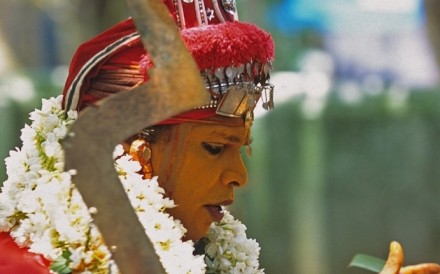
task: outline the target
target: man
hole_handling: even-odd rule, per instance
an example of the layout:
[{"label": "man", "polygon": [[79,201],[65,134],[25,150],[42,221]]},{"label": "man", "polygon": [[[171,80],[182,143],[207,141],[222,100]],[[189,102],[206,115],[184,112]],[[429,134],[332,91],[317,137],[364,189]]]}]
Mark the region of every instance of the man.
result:
[{"label": "man", "polygon": [[[253,25],[238,22],[235,1],[217,0],[163,0],[181,31],[182,37],[199,68],[210,99],[204,105],[165,120],[140,132],[125,142],[122,150],[115,154],[116,168],[134,208],[168,273],[203,273],[206,268],[224,273],[262,273],[256,262],[259,248],[251,241],[243,241],[242,225],[233,220],[223,208],[234,202],[234,188],[244,186],[247,181],[247,174],[241,156],[241,147],[250,145],[250,132],[255,104],[260,100],[269,109],[272,105],[272,87],[268,82],[271,63],[274,56],[274,46],[270,35]],[[45,102],[41,111],[32,114],[32,132],[23,137],[23,149],[8,159],[8,178],[2,191],[0,213],[0,255],[0,273],[48,273],[49,269],[65,273],[110,273],[116,269],[100,236],[75,190],[71,190],[69,173],[58,171],[63,162],[59,144],[67,129],[75,119],[75,112],[94,105],[98,101],[114,93],[128,91],[149,80],[148,70],[155,65],[142,44],[132,20],[128,19],[81,45],[72,60],[62,99],[63,110],[58,109],[59,98]],[[232,230],[238,246],[230,247]],[[175,92],[185,92],[185,79],[180,79],[183,88]],[[221,222],[227,222],[228,229],[221,230]],[[36,156],[29,160],[22,160],[31,154]],[[218,249],[223,249],[226,254],[220,255]],[[204,258],[197,255],[200,248]],[[221,238],[226,239],[219,248]],[[197,243],[195,252],[192,242]]]}]

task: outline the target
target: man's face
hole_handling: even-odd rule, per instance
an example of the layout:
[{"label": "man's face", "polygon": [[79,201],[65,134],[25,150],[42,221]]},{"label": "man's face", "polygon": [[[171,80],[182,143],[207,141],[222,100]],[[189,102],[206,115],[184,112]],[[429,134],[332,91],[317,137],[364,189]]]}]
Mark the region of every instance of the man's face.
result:
[{"label": "man's face", "polygon": [[185,123],[173,126],[168,137],[163,138],[156,143],[152,145],[152,160],[154,175],[158,175],[159,184],[164,188],[168,197],[173,199],[177,206],[167,211],[174,217],[180,219],[187,230],[186,239],[197,241],[206,234],[212,222],[220,221],[223,217],[222,207],[231,204],[234,199],[233,187],[244,186],[247,181],[247,172],[241,157],[240,148],[244,145],[249,143],[249,133],[241,119],[216,117],[211,123]]}]

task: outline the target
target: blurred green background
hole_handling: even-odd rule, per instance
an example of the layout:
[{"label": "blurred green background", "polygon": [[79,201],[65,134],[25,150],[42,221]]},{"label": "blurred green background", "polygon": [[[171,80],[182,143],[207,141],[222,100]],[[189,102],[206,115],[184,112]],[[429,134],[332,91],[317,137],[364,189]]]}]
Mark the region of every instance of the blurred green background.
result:
[{"label": "blurred green background", "polygon": [[[248,233],[259,241],[262,248],[261,263],[268,273],[323,274],[336,273],[361,274],[367,271],[346,268],[352,257],[360,252],[386,258],[390,240],[398,240],[403,244],[407,264],[440,260],[440,206],[437,198],[440,193],[440,97],[438,81],[438,69],[440,0],[418,0],[237,0],[242,21],[254,22],[271,33],[275,39],[276,51],[272,81],[276,86],[276,109],[268,114],[258,110],[253,133],[253,156],[247,160],[250,178],[248,187],[239,191],[237,202],[232,209],[248,226]],[[40,105],[40,99],[61,94],[70,59],[79,44],[128,16],[124,1],[118,0],[0,0],[0,158],[4,159],[10,150],[20,145],[19,136],[29,112]],[[0,181],[6,180],[5,168],[3,164],[0,168]]]}]

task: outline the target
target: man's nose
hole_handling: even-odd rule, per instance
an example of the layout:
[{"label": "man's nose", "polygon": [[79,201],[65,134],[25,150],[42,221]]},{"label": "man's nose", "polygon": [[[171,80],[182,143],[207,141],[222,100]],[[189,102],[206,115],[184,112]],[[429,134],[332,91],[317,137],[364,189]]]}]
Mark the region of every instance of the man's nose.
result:
[{"label": "man's nose", "polygon": [[235,155],[225,163],[225,168],[221,176],[221,180],[223,184],[228,185],[230,185],[238,187],[242,187],[246,185],[247,183],[248,177],[247,170],[241,156],[238,152],[237,155]]}]

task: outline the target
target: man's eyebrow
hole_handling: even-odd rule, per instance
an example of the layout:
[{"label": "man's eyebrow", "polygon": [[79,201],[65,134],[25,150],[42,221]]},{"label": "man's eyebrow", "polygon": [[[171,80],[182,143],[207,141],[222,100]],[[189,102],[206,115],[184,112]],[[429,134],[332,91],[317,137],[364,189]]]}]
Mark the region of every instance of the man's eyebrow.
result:
[{"label": "man's eyebrow", "polygon": [[232,135],[228,135],[230,136],[225,136],[225,139],[231,142],[236,143],[241,143],[242,141],[239,137]]},{"label": "man's eyebrow", "polygon": [[236,135],[230,134],[223,132],[219,131],[215,131],[211,133],[210,136],[225,139],[223,140],[231,142],[234,143],[241,143],[242,141],[242,139]]},{"label": "man's eyebrow", "polygon": [[250,144],[251,140],[246,140],[251,138],[242,138],[236,135],[229,134],[222,132],[216,131],[211,134],[211,136],[218,137],[219,137],[225,140],[226,141],[239,144],[244,143],[244,145],[246,145]]}]

